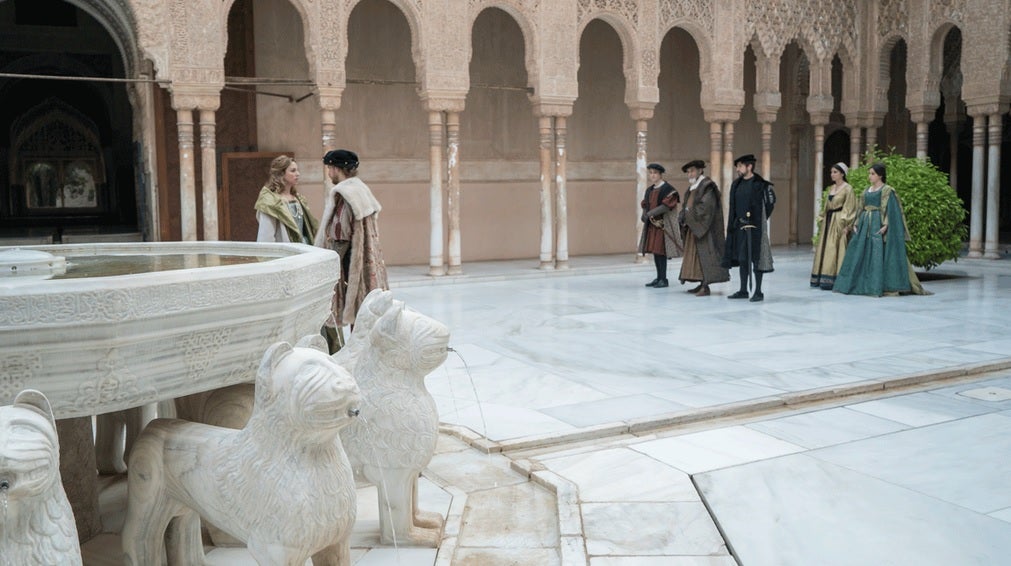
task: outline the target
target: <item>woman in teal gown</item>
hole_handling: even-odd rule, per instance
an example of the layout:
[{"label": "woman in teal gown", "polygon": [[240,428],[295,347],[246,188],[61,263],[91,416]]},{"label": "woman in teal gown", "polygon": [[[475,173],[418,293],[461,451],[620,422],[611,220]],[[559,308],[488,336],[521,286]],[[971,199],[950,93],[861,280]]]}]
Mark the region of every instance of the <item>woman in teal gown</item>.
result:
[{"label": "woman in teal gown", "polygon": [[891,295],[902,293],[925,294],[906,256],[906,242],[908,235],[899,199],[893,188],[886,184],[886,170],[883,164],[877,163],[871,166],[869,174],[870,187],[861,194],[855,226],[856,233],[848,245],[843,263],[840,268],[833,290],[842,293],[874,296]]}]

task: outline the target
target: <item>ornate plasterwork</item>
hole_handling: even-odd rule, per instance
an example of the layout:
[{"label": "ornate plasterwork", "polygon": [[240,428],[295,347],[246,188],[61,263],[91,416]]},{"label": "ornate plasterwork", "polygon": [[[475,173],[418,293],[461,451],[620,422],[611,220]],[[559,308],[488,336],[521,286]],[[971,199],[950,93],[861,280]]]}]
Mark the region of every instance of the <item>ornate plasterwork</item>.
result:
[{"label": "ornate plasterwork", "polygon": [[884,37],[889,35],[894,32],[898,32],[904,36],[908,35],[908,9],[906,0],[881,0],[879,8],[878,25],[878,31],[880,36]]},{"label": "ornate plasterwork", "polygon": [[578,21],[582,23],[599,12],[610,12],[618,14],[630,22],[637,25],[639,21],[638,12],[638,2],[635,0],[579,0],[578,7]]},{"label": "ornate plasterwork", "polygon": [[694,22],[706,31],[711,33],[713,28],[713,3],[709,0],[660,0],[659,9],[659,19],[661,26],[661,31],[668,29],[678,22],[685,20]]},{"label": "ornate plasterwork", "polygon": [[37,353],[11,354],[0,359],[0,405],[4,405],[13,400],[14,396],[32,382],[34,376],[41,368],[41,358]]},{"label": "ornate plasterwork", "polygon": [[931,22],[938,23],[942,21],[949,21],[957,23],[964,23],[966,7],[966,0],[933,0],[930,5]]},{"label": "ornate plasterwork", "polygon": [[748,0],[746,12],[749,16],[749,38],[756,37],[763,51],[769,56],[778,56],[792,39],[800,39],[815,52],[810,54],[815,60],[822,60],[835,54],[841,46],[851,53],[855,52],[857,23],[856,9],[852,2],[833,2],[829,0],[814,0],[807,2]]}]

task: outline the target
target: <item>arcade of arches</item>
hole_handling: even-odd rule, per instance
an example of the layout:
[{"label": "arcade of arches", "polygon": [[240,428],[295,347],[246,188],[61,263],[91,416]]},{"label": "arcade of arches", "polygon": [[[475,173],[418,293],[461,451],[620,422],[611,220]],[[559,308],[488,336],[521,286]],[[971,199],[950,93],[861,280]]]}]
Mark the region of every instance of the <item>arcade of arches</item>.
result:
[{"label": "arcade of arches", "polygon": [[633,251],[647,160],[665,163],[674,186],[686,187],[678,166],[694,158],[706,159],[711,177],[728,187],[734,155],[754,153],[761,173],[776,183],[780,202],[772,222],[773,244],[805,243],[812,237],[814,208],[831,162],[853,162],[872,144],[928,159],[949,174],[970,215],[970,256],[998,257],[1001,230],[1011,230],[1011,154],[1008,113],[1011,96],[1011,0],[324,0],[0,0],[0,243],[130,239],[167,240],[255,239],[253,204],[272,157],[287,152],[302,163],[300,189],[321,212],[325,182],[320,157],[328,148],[353,148],[362,158],[360,173],[384,205],[380,226],[388,263],[429,265],[432,275],[461,272],[466,261],[536,257],[541,268],[564,268],[570,256]]}]

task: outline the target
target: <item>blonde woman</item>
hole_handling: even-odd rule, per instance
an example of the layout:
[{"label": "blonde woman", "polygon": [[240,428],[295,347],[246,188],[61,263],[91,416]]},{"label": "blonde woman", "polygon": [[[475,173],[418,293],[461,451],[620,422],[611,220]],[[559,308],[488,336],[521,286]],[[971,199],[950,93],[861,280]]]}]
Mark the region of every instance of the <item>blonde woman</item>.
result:
[{"label": "blonde woman", "polygon": [[272,161],[267,182],[261,189],[254,207],[259,225],[257,237],[257,242],[275,242],[313,244],[318,226],[317,220],[312,214],[306,201],[296,188],[300,176],[298,165],[292,157],[281,155]]},{"label": "blonde woman", "polygon": [[811,287],[832,291],[839,269],[843,263],[850,234],[856,218],[858,207],[857,198],[852,188],[847,181],[848,167],[841,162],[831,166],[830,175],[833,183],[824,198],[820,219],[821,230],[817,248],[815,252],[810,281]]}]

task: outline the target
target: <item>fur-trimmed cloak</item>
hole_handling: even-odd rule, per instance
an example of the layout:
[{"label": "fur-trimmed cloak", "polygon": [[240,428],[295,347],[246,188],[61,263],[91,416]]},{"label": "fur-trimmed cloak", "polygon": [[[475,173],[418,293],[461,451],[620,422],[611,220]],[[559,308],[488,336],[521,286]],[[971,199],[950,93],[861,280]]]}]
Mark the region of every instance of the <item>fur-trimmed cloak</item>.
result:
[{"label": "fur-trimmed cloak", "polygon": [[314,245],[336,250],[336,244],[330,237],[331,229],[339,199],[343,199],[350,207],[352,212],[350,247],[346,253],[350,254],[348,274],[342,273],[334,289],[332,304],[332,315],[324,324],[330,328],[353,324],[359,308],[369,291],[378,288],[385,290],[389,288],[386,269],[379,240],[378,227],[378,216],[381,206],[365,183],[357,177],[350,177],[332,187],[328,193],[324,211]]}]

